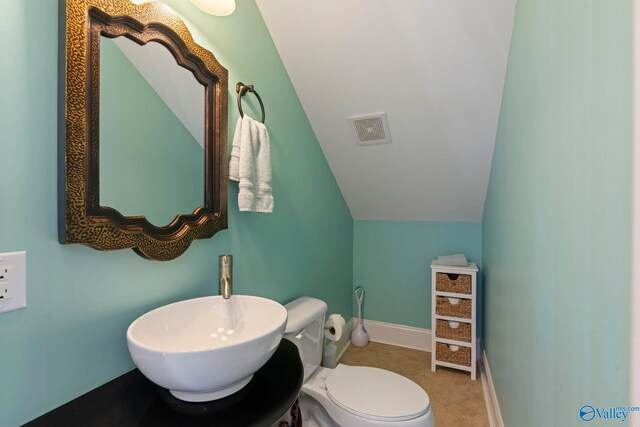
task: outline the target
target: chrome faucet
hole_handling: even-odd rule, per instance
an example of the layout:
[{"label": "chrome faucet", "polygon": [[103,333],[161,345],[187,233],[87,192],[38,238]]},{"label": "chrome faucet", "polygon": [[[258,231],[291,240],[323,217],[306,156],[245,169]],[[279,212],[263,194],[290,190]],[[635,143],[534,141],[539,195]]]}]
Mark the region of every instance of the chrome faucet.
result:
[{"label": "chrome faucet", "polygon": [[232,275],[232,255],[220,255],[219,258],[219,294],[223,296],[224,299],[228,299],[231,297],[233,288]]}]

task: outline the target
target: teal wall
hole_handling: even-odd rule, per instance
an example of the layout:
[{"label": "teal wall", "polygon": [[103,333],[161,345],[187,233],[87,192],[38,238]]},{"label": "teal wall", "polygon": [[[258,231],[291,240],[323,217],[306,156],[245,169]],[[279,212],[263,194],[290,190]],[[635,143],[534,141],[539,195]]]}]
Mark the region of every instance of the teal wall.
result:
[{"label": "teal wall", "polygon": [[[177,214],[189,214],[204,203],[204,149],[124,54],[112,39],[101,37],[100,53],[100,205],[117,208],[125,216],[143,215],[155,226],[164,226],[170,223]],[[202,98],[193,102],[204,103],[204,86],[202,86]],[[204,127],[204,115],[202,121]]]},{"label": "teal wall", "polygon": [[[431,277],[430,262],[438,256],[464,252],[469,259],[482,266],[482,223],[401,221],[354,221],[354,253],[353,262],[355,286],[362,285],[366,288],[366,299],[364,315],[365,319],[431,329]],[[481,332],[481,321],[477,332]],[[353,313],[357,315],[356,305]]]},{"label": "teal wall", "polygon": [[[235,292],[263,296],[284,302],[304,294],[327,300],[332,311],[352,316],[352,219],[254,2],[238,1],[236,13],[227,18],[210,17],[197,11],[188,1],[169,0],[210,36],[212,51],[230,71],[230,126],[232,131],[238,116],[234,107],[234,83],[240,80],[255,84],[265,102],[272,145],[275,204],[274,214],[237,213],[237,183],[229,184],[229,229],[207,240],[196,241],[183,256],[168,262],[147,261],[130,250],[102,252],[80,245],[61,246],[57,240],[57,68],[58,0],[25,1],[5,0],[0,18],[0,38],[5,41],[0,52],[0,128],[1,134],[0,177],[0,251],[28,250],[28,308],[0,315],[2,379],[0,383],[0,425],[15,427],[133,368],[126,346],[125,333],[128,324],[147,310],[173,301],[217,293],[217,255],[234,253]],[[251,112],[251,99],[245,107]]]},{"label": "teal wall", "polygon": [[483,223],[483,259],[486,301],[485,346],[505,426],[577,426],[585,424],[577,415],[581,405],[602,406],[627,405],[629,385],[629,330],[631,195],[631,1],[518,0],[494,157]]}]

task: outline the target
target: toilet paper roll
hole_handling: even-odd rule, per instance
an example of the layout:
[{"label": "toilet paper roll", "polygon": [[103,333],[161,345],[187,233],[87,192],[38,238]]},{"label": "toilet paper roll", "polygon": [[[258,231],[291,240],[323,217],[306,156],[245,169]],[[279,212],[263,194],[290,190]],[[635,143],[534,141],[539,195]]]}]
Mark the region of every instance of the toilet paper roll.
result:
[{"label": "toilet paper roll", "polygon": [[346,327],[346,323],[343,317],[339,314],[331,314],[325,324],[325,335],[329,340],[333,341],[337,341],[341,338],[343,331]]}]

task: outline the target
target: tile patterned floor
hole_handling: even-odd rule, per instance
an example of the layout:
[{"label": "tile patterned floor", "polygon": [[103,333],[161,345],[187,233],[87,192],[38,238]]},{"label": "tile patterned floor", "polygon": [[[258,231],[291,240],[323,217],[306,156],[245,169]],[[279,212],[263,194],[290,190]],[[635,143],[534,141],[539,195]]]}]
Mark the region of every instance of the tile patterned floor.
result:
[{"label": "tile patterned floor", "polygon": [[347,350],[341,359],[339,363],[376,367],[395,372],[411,379],[425,389],[429,395],[431,405],[435,415],[435,426],[440,427],[488,427],[489,425],[480,378],[475,381],[471,380],[468,373],[438,366],[437,372],[431,372],[431,353],[389,345],[371,342],[365,347],[359,348],[352,345]]}]

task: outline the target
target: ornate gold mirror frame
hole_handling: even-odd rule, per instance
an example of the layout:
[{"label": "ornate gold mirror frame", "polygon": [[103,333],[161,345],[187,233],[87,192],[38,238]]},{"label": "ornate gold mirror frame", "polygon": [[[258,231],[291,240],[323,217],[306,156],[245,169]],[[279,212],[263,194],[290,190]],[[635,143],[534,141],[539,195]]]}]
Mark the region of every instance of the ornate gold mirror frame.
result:
[{"label": "ornate gold mirror frame", "polygon": [[[156,260],[170,260],[182,254],[195,239],[209,238],[219,230],[227,228],[227,102],[228,72],[215,58],[212,53],[195,43],[187,27],[177,15],[164,5],[157,3],[145,3],[138,6],[126,0],[61,0],[66,19],[61,28],[61,60],[60,157],[60,189],[59,239],[62,244],[82,243],[101,250],[132,248],[143,257]],[[153,41],[161,43],[171,52],[179,65],[191,71],[204,88],[205,97],[204,186],[203,206],[199,206],[190,214],[178,214],[168,226],[156,227],[143,216],[124,216],[114,208],[100,205],[99,144],[100,35],[107,37],[124,36],[141,45]]]}]

